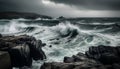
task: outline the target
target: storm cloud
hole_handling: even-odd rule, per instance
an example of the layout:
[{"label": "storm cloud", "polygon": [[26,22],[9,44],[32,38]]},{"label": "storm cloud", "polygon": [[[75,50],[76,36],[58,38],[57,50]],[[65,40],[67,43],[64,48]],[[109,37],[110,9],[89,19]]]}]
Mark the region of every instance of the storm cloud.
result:
[{"label": "storm cloud", "polygon": [[75,6],[79,8],[83,7],[83,8],[87,9],[98,10],[120,10],[120,0],[49,0],[56,3],[61,3],[73,6]]},{"label": "storm cloud", "polygon": [[20,10],[24,10],[28,8],[28,9],[31,8],[32,8],[32,9],[36,7],[35,4],[36,6],[35,2],[38,0],[0,0],[0,11],[13,11],[17,10],[15,11]]},{"label": "storm cloud", "polygon": [[8,11],[12,11],[27,12],[31,12],[40,14],[45,15],[51,16],[54,17],[64,16],[67,17],[120,17],[120,0],[0,0],[0,12]]}]

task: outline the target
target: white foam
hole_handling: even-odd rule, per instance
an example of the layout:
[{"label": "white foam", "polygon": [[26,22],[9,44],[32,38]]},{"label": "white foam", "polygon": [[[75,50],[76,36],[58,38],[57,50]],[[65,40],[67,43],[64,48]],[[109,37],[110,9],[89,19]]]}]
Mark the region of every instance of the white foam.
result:
[{"label": "white foam", "polygon": [[[119,37],[120,33],[119,31],[117,34],[107,34],[107,33],[105,34],[101,33],[101,32],[109,30],[112,30],[111,27],[107,28],[103,28],[98,30],[96,29],[88,30],[84,30],[77,25],[73,24],[69,23],[71,22],[59,23],[58,25],[54,26],[45,26],[38,24],[30,23],[32,24],[21,23],[20,24],[18,20],[11,20],[10,23],[4,25],[0,25],[0,33],[5,34],[12,34],[10,33],[17,35],[26,34],[31,35],[37,38],[38,39],[40,39],[48,45],[43,48],[43,49],[45,52],[47,56],[47,58],[46,62],[58,61],[56,62],[58,62],[63,60],[64,56],[71,56],[78,53],[79,52],[83,52],[83,53],[91,46],[105,45],[109,45],[113,46],[120,45],[120,35]],[[64,35],[68,34],[68,30],[71,31],[77,30],[78,34],[74,38],[70,38],[70,35],[69,35],[65,37],[60,37],[60,35]],[[24,28],[26,28],[27,27],[35,27],[35,30],[30,32],[24,32]],[[49,45],[52,45],[52,47],[49,47]],[[36,62],[35,65],[37,64]],[[38,65],[40,64],[39,62]],[[54,40],[51,40],[52,39]]]}]

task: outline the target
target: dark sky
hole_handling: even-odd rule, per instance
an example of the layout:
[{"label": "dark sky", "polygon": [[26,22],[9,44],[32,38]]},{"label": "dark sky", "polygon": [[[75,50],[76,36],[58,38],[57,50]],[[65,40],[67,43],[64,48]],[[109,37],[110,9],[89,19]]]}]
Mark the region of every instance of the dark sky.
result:
[{"label": "dark sky", "polygon": [[0,0],[0,11],[14,11],[29,12],[39,13],[40,14],[47,15],[55,17],[61,16],[70,17],[120,17],[120,0]]}]

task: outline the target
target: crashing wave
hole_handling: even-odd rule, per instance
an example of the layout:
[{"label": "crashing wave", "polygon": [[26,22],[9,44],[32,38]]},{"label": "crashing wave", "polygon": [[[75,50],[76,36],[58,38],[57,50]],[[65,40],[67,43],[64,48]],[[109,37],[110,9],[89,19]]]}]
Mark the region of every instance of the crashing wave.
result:
[{"label": "crashing wave", "polygon": [[[45,23],[43,19],[42,23],[41,21],[39,21],[36,23],[29,23],[21,22],[18,20],[8,20],[10,21],[6,21],[3,25],[2,21],[0,21],[1,22],[0,27],[0,33],[5,34],[9,34],[20,35],[24,34],[31,35],[37,38],[37,39],[41,39],[44,42],[46,42],[47,46],[43,48],[48,58],[47,61],[62,61],[62,58],[65,56],[70,56],[79,52],[83,52],[87,50],[89,46],[107,45],[110,46],[119,46],[120,44],[120,27],[114,24],[107,24],[103,23],[106,25],[100,24],[100,23],[96,25],[91,23],[91,24],[82,24],[75,22],[76,23],[69,22],[71,21],[56,23],[55,25],[53,22],[51,26],[50,21],[51,20],[47,21],[45,19]],[[116,31],[116,33],[112,33],[115,31]],[[50,24],[49,26],[46,24]]]}]

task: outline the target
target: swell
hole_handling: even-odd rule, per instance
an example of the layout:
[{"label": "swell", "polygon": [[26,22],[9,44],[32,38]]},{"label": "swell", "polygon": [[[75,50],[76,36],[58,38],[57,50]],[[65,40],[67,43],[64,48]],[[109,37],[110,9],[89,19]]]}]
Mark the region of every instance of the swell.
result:
[{"label": "swell", "polygon": [[[75,22],[65,21],[61,22],[52,20],[24,20],[26,19],[22,20],[18,19],[16,20],[12,19],[14,20],[0,20],[0,33],[4,34],[19,35],[25,34],[36,37],[36,38],[41,40],[47,44],[43,49],[47,57],[47,60],[44,61],[49,62],[59,62],[63,60],[64,56],[71,56],[78,53],[79,52],[83,52],[83,53],[91,46],[97,46],[101,45],[112,46],[120,46],[120,29],[119,24],[116,24],[116,22],[110,23],[85,23],[74,21]],[[42,62],[43,61],[38,61],[33,63],[33,69],[40,69],[39,67]]]},{"label": "swell", "polygon": [[[37,39],[41,39],[44,42],[46,42],[47,46],[43,48],[48,58],[47,61],[61,61],[64,56],[69,56],[75,54],[79,52],[83,52],[87,50],[89,46],[107,45],[112,46],[116,46],[120,45],[120,29],[119,25],[115,24],[116,23],[104,24],[96,24],[90,23],[92,24],[84,23],[72,23],[68,21],[64,22],[62,22],[54,24],[55,23],[50,24],[50,21],[43,23],[39,22],[33,23],[20,22],[19,20],[12,20],[10,21],[0,25],[0,33],[5,34],[13,34],[17,35],[26,34],[31,35],[37,38]],[[47,25],[48,24],[50,25]]]}]

